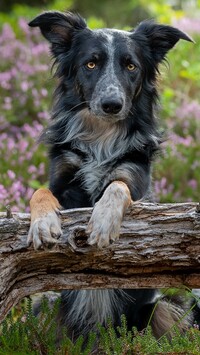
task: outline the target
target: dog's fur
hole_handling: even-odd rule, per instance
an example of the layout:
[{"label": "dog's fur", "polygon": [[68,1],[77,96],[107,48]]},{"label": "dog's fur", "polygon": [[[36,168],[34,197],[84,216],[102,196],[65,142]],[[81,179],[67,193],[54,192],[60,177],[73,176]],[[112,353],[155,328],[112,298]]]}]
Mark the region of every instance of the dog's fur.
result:
[{"label": "dog's fur", "polygon": [[[120,227],[124,212],[132,201],[149,198],[151,194],[151,162],[161,142],[161,136],[158,129],[155,108],[158,96],[156,86],[156,81],[159,70],[158,66],[164,60],[167,53],[180,39],[192,41],[187,35],[179,30],[170,26],[156,24],[152,21],[144,21],[131,32],[111,29],[90,30],[80,16],[72,13],[46,12],[34,19],[29,26],[39,26],[42,33],[51,45],[51,51],[55,59],[58,84],[55,94],[52,116],[52,122],[42,135],[42,139],[49,145],[50,167],[50,190],[42,189],[36,191],[31,200],[31,225],[28,240],[37,250],[44,243],[55,243],[62,233],[58,213],[60,206],[66,209],[78,207],[95,206],[87,230],[89,244],[104,247],[119,237]],[[119,325],[121,313],[126,315],[129,330],[136,325],[140,331],[146,326],[159,295],[156,290],[90,290],[70,291],[62,292],[59,322],[66,325],[73,338],[82,333],[87,336],[89,330],[94,329],[97,322],[105,324],[107,319],[111,318],[114,325]],[[154,334],[158,337],[169,329],[184,313],[183,307],[161,300],[152,315],[152,325]],[[186,317],[177,325],[182,329],[188,326],[190,319]]]}]

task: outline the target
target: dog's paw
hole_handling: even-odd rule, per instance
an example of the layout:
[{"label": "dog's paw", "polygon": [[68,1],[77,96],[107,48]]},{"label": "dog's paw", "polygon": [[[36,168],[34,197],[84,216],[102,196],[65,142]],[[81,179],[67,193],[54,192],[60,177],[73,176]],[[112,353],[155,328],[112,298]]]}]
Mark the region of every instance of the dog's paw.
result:
[{"label": "dog's paw", "polygon": [[42,248],[44,245],[46,246],[58,243],[59,242],[58,240],[62,234],[61,225],[60,219],[56,211],[53,211],[49,212],[44,216],[35,219],[31,224],[30,230],[29,230],[27,242],[29,246],[32,242],[35,250]]},{"label": "dog's paw", "polygon": [[120,181],[114,181],[105,190],[103,195],[100,200],[96,203],[90,220],[86,231],[89,235],[88,244],[92,245],[96,245],[100,248],[107,246],[112,242],[117,240],[119,237],[121,224],[124,213],[127,208],[131,202],[131,197],[130,192],[126,184]]},{"label": "dog's paw", "polygon": [[122,218],[122,213],[115,208],[111,208],[106,206],[99,201],[95,206],[90,220],[86,231],[89,235],[88,242],[89,245],[97,245],[100,249],[107,246],[118,239],[119,237]]}]

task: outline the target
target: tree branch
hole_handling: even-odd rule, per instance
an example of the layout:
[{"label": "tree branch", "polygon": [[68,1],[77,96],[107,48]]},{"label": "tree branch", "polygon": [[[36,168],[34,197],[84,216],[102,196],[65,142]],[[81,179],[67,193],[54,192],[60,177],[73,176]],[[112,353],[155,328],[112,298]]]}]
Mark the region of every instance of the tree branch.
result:
[{"label": "tree branch", "polygon": [[101,250],[87,245],[87,238],[85,230],[91,214],[91,208],[71,210],[61,212],[63,235],[58,245],[48,249],[36,251],[32,247],[27,247],[26,240],[30,222],[30,215],[21,213],[11,213],[9,209],[4,213],[0,213],[0,321],[4,318],[12,306],[16,304],[25,296],[41,291],[80,288],[142,288],[183,287],[183,285],[192,288],[200,288],[200,206],[196,203],[166,204],[135,203],[127,212],[122,225],[119,241]]}]

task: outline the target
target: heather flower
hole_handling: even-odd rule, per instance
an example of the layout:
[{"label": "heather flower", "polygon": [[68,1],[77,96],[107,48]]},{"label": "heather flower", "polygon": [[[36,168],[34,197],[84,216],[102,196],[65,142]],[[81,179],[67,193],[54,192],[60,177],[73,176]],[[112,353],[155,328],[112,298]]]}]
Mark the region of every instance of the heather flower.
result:
[{"label": "heather flower", "polygon": [[42,88],[41,91],[42,96],[46,97],[48,95],[48,91],[44,88]]},{"label": "heather flower", "polygon": [[193,138],[194,137],[189,136],[185,137],[185,138],[178,135],[174,133],[172,133],[170,138],[171,138],[172,143],[176,145],[181,144],[185,146],[189,147],[194,143]]},{"label": "heather flower", "polygon": [[3,109],[6,110],[11,110],[12,108],[12,101],[10,97],[5,97],[4,100]]},{"label": "heather flower", "polygon": [[[53,82],[49,80],[49,68],[50,60],[48,43],[41,38],[38,29],[28,27],[26,19],[20,18],[18,24],[21,31],[21,39],[16,35],[10,25],[4,23],[0,36],[0,104],[1,108],[0,117],[0,154],[1,158],[0,171],[0,209],[5,209],[6,204],[10,204],[13,211],[29,211],[29,201],[35,189],[46,184],[48,179],[47,156],[47,149],[37,143],[43,129],[50,119],[51,99],[52,86]],[[184,82],[179,79],[179,72],[175,64],[188,56],[187,52],[178,57],[179,45],[171,55],[177,56],[173,62],[173,72],[178,82],[170,82],[170,86],[174,91],[173,96],[167,104],[172,106],[169,111],[166,105],[167,116],[166,125],[169,130],[169,138],[163,145],[163,156],[157,164],[154,170],[154,183],[157,200],[170,201],[199,200],[200,180],[200,145],[199,141],[200,133],[200,105],[198,99],[192,98],[192,93],[196,94],[199,89],[195,81],[184,77]],[[200,20],[183,18],[176,21],[175,26],[189,33],[200,35]],[[199,64],[198,46],[194,46],[192,50]],[[185,88],[185,95],[181,90]],[[164,86],[167,84],[164,78]]]},{"label": "heather flower", "polygon": [[188,181],[188,186],[189,186],[193,189],[197,189],[198,184],[196,180],[194,179],[192,179]]},{"label": "heather flower", "polygon": [[15,142],[12,138],[8,138],[7,143],[7,147],[9,151],[15,150],[16,147]]},{"label": "heather flower", "polygon": [[49,53],[49,47],[47,43],[43,42],[42,42],[38,44],[32,44],[31,49],[31,55],[35,57],[37,57],[44,54],[44,53],[47,54]]},{"label": "heather flower", "polygon": [[37,170],[36,166],[32,165],[30,165],[28,169],[28,173],[32,174],[36,172],[37,172]]},{"label": "heather flower", "polygon": [[16,175],[12,170],[8,170],[7,172],[9,179],[14,180],[16,176]]},{"label": "heather flower", "polygon": [[29,83],[30,82],[24,81],[21,82],[21,87],[22,91],[27,92],[30,86]]},{"label": "heather flower", "polygon": [[155,194],[157,197],[157,199],[159,195],[161,195],[165,196],[169,194],[173,191],[173,187],[172,185],[168,185],[167,179],[166,177],[162,177],[160,181],[155,181],[154,184],[154,188]]},{"label": "heather flower", "polygon": [[[177,109],[176,112],[177,117],[183,120],[187,118],[188,121],[192,120],[190,119],[200,120],[200,103],[194,100],[189,102],[185,100]],[[189,122],[186,123],[189,124]]]},{"label": "heather flower", "polygon": [[5,42],[14,40],[16,37],[15,38],[15,34],[14,32],[9,24],[4,24],[2,30],[2,32],[0,38],[0,44]]},{"label": "heather flower", "polygon": [[26,140],[20,140],[18,146],[19,152],[23,153],[27,150],[28,146],[28,141]]},{"label": "heather flower", "polygon": [[38,114],[37,115],[39,119],[46,120],[48,121],[50,119],[50,115],[49,112],[45,111],[41,111],[43,112],[38,112]]},{"label": "heather flower", "polygon": [[23,19],[25,18],[20,18],[18,22],[19,26],[26,36],[30,36],[30,31],[27,24],[27,20]]},{"label": "heather flower", "polygon": [[5,188],[1,183],[0,186],[0,201],[6,200],[5,199],[7,196],[7,192]]},{"label": "heather flower", "polygon": [[198,18],[189,18],[184,17],[177,20],[173,21],[173,25],[181,30],[185,32],[192,33],[200,34],[200,19]]},{"label": "heather flower", "polygon": [[42,161],[42,163],[40,163],[38,168],[37,171],[38,175],[40,176],[41,174],[41,176],[45,174],[45,165]]}]

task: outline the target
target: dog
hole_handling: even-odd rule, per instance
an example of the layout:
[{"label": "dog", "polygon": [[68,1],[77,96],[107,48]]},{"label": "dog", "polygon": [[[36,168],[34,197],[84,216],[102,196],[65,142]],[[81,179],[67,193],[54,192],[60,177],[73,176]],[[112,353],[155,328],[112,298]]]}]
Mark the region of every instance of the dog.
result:
[{"label": "dog", "polygon": [[[28,244],[32,243],[35,249],[57,242],[62,233],[59,212],[60,208],[67,209],[85,207],[94,207],[87,229],[88,243],[102,249],[119,238],[120,228],[124,213],[133,201],[151,198],[151,173],[153,160],[160,147],[162,139],[156,115],[156,108],[158,100],[157,85],[157,77],[159,73],[159,64],[165,60],[168,52],[180,39],[192,42],[190,37],[178,29],[170,26],[158,24],[153,21],[143,21],[134,30],[128,31],[107,28],[94,30],[89,29],[85,21],[80,15],[69,12],[64,13],[48,11],[41,14],[28,24],[32,27],[39,27],[44,37],[49,41],[55,62],[57,85],[54,95],[51,124],[42,134],[42,139],[49,147],[50,169],[50,180],[49,189],[40,189],[35,192],[30,202],[31,212],[31,225],[28,237]],[[64,290],[61,295],[61,304],[57,321],[59,329],[64,324],[74,340],[82,333],[87,339],[88,332],[95,329],[98,322],[104,325],[109,317],[115,326],[119,326],[122,313],[126,315],[128,330],[135,326],[139,331],[146,327],[150,318],[153,334],[158,338],[167,332],[176,322],[181,331],[185,329],[193,322],[189,316],[184,316],[185,311],[181,304],[174,301],[168,302],[165,298],[158,301],[159,295],[157,290],[149,289],[125,290]]]}]

